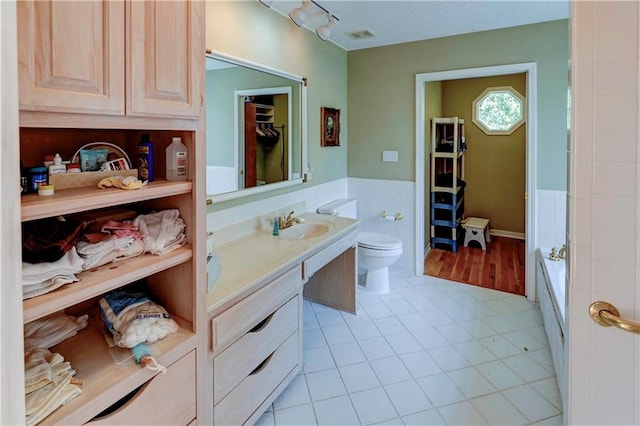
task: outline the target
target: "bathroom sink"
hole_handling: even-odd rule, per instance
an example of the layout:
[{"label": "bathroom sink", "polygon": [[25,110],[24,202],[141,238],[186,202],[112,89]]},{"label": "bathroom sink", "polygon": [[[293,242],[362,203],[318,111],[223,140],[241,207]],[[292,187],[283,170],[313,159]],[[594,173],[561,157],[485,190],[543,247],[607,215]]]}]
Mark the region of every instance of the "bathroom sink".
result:
[{"label": "bathroom sink", "polygon": [[319,237],[330,231],[332,225],[328,223],[305,223],[301,224],[296,224],[290,227],[280,231],[279,235],[281,239],[290,241],[301,240]]}]

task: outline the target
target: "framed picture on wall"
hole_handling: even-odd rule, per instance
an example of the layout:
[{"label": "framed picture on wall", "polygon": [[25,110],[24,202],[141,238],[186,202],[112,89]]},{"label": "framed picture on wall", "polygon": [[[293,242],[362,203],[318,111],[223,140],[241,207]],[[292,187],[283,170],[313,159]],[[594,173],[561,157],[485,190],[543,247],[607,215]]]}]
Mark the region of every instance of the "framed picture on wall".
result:
[{"label": "framed picture on wall", "polygon": [[339,118],[341,110],[327,107],[321,107],[321,146],[340,146],[339,138],[340,128]]}]

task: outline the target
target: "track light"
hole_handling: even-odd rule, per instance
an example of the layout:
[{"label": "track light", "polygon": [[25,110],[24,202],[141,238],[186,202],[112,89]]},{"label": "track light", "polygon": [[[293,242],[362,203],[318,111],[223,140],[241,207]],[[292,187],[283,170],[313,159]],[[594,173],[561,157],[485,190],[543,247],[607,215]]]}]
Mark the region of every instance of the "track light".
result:
[{"label": "track light", "polygon": [[289,14],[289,16],[295,24],[299,27],[303,25],[307,17],[307,13],[313,4],[311,1],[304,1],[303,5],[293,10]]},{"label": "track light", "polygon": [[334,17],[329,14],[327,14],[328,21],[327,24],[317,27],[316,32],[318,36],[321,40],[326,41],[330,36],[332,27],[335,26],[336,22],[334,18]]}]

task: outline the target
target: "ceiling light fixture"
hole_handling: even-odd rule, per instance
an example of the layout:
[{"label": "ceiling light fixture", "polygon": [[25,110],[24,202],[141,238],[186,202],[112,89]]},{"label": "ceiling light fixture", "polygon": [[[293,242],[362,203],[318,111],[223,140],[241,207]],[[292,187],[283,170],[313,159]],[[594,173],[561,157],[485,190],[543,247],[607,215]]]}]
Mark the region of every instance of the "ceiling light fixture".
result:
[{"label": "ceiling light fixture", "polygon": [[318,36],[321,40],[325,41],[330,37],[332,28],[336,23],[335,19],[331,15],[327,14],[328,21],[327,24],[317,27],[316,32]]},{"label": "ceiling light fixture", "polygon": [[303,0],[302,6],[294,9],[289,13],[289,16],[294,23],[299,27],[303,25],[307,18],[311,13],[314,6],[319,9],[326,15],[328,22],[317,27],[316,32],[320,39],[324,41],[328,39],[331,34],[331,30],[339,19],[324,7],[314,0]]}]

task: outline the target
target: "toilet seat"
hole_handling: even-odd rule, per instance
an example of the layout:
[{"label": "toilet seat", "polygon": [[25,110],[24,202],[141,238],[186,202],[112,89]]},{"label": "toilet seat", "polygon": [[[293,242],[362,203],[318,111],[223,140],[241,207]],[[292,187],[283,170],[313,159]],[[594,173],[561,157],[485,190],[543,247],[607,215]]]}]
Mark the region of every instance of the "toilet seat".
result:
[{"label": "toilet seat", "polygon": [[368,232],[361,232],[358,236],[358,246],[364,248],[372,250],[396,250],[402,248],[402,241],[394,237],[388,235],[376,233]]}]

